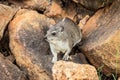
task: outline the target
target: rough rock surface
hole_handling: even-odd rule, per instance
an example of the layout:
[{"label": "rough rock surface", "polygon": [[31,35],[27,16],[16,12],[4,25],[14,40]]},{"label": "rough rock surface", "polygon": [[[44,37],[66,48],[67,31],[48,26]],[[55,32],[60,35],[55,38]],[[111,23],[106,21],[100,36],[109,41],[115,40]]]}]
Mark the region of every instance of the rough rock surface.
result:
[{"label": "rough rock surface", "polygon": [[[74,2],[79,3],[85,7],[91,10],[96,10],[103,7],[110,5],[114,0],[73,0]],[[94,5],[93,6],[93,4],[94,4]]]},{"label": "rough rock surface", "polygon": [[110,75],[108,74],[116,73],[117,70],[117,74],[120,74],[120,13],[120,5],[119,7],[120,1],[118,0],[117,1],[113,3],[110,7],[97,11],[95,15],[89,19],[85,26],[83,28],[83,34],[84,38],[83,43],[82,49],[81,47],[83,53],[85,53],[85,54],[91,63],[98,68],[102,66],[103,66],[102,70],[104,73],[105,74]]},{"label": "rough rock surface", "polygon": [[[45,13],[44,13],[46,16],[55,18],[55,19],[60,19],[64,17],[67,17],[73,20],[76,14],[77,14],[75,9],[75,5],[71,3],[67,3],[68,5],[67,6],[64,6],[64,8],[62,7],[62,4],[61,4],[62,2],[61,1],[54,1],[51,3],[51,6],[47,7],[47,10],[45,11]],[[68,9],[68,8],[70,8]],[[67,8],[66,8],[67,7]]]},{"label": "rough rock surface", "polygon": [[8,60],[6,60],[3,56],[1,52],[0,55],[0,80],[26,80],[26,78],[23,72],[21,71],[20,70],[17,66],[13,64]]},{"label": "rough rock surface", "polygon": [[40,11],[44,11],[45,10],[47,6],[49,6],[51,2],[48,0],[6,0],[9,2],[17,6],[19,6],[23,8],[29,8],[34,9]]},{"label": "rough rock surface", "polygon": [[61,61],[59,61],[55,63],[52,69],[53,75],[53,79],[56,80],[98,80],[97,72],[95,68],[93,66],[86,64],[78,64],[71,62]]},{"label": "rough rock surface", "polygon": [[1,4],[0,5],[0,40],[2,38],[4,31],[6,28],[8,24],[15,14],[17,10],[17,9],[11,7]]},{"label": "rough rock surface", "polygon": [[50,67],[52,66],[51,59],[52,56],[48,53],[50,52],[48,43],[44,40],[44,36],[49,25],[54,24],[54,20],[51,19],[44,16],[45,15],[40,14],[35,11],[23,9],[22,9],[18,11],[15,17],[11,22],[9,26],[10,44],[10,48],[15,57],[17,63],[23,70],[27,72],[29,76],[28,76],[30,80],[51,80],[49,72],[50,72]]},{"label": "rough rock surface", "polygon": [[75,21],[75,22],[79,22],[80,18],[81,19],[86,15],[91,15],[95,12],[85,9],[83,6],[79,5],[78,5],[71,0],[64,0],[66,1],[62,0],[19,0],[21,1],[17,0],[6,0],[11,4],[13,4],[22,8],[32,9],[36,10],[41,13],[44,13],[46,16],[54,18],[56,22],[60,20],[65,17],[67,17]]},{"label": "rough rock surface", "polygon": [[73,1],[69,0],[68,0],[64,2],[60,1],[61,0],[58,1],[54,0],[56,1],[52,1],[51,5],[48,7],[47,7],[45,12],[44,13],[45,15],[49,17],[53,17],[56,21],[58,21],[62,18],[67,17],[71,19],[75,22],[78,23],[81,19],[87,15],[91,15],[94,13],[91,11],[86,9],[80,5],[75,4]]}]

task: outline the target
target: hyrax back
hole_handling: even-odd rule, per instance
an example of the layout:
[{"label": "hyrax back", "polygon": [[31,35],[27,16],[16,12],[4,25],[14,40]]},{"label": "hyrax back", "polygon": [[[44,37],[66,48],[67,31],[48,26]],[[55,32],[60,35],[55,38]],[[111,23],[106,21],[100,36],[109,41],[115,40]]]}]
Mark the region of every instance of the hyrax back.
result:
[{"label": "hyrax back", "polygon": [[80,28],[71,20],[69,18],[65,18],[53,26],[51,26],[49,30],[48,30],[46,35],[47,39],[47,40],[49,43],[51,50],[51,51],[53,55],[53,59],[52,61],[53,63],[57,61],[57,54],[60,52],[65,53],[63,57],[64,60],[68,60],[70,51],[71,51],[74,46],[81,41],[82,35]]}]

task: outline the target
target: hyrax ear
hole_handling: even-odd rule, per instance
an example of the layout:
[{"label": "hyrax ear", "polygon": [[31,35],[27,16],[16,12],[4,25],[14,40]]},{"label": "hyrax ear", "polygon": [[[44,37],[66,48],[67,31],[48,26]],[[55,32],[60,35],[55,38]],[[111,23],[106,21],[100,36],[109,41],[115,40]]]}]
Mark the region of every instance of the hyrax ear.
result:
[{"label": "hyrax ear", "polygon": [[63,32],[64,31],[64,27],[62,26],[60,26],[59,29],[60,32]]}]

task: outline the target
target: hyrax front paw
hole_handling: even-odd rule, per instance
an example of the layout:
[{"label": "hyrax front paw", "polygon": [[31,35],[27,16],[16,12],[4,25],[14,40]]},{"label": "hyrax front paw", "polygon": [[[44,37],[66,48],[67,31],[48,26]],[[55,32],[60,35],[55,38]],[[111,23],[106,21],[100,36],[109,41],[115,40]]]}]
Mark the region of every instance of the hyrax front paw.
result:
[{"label": "hyrax front paw", "polygon": [[69,55],[64,55],[63,58],[63,60],[68,60],[69,59]]},{"label": "hyrax front paw", "polygon": [[57,62],[57,59],[53,57],[52,62],[53,63]]}]

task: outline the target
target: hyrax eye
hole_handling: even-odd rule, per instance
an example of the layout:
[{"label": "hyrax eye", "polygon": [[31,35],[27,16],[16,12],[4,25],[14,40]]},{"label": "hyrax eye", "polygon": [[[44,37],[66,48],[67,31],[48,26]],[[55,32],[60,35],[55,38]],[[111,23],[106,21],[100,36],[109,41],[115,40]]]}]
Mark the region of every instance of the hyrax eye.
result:
[{"label": "hyrax eye", "polygon": [[55,36],[56,34],[57,33],[53,32],[52,35]]}]

